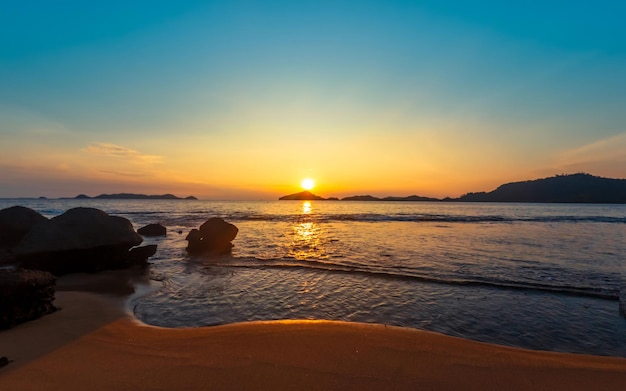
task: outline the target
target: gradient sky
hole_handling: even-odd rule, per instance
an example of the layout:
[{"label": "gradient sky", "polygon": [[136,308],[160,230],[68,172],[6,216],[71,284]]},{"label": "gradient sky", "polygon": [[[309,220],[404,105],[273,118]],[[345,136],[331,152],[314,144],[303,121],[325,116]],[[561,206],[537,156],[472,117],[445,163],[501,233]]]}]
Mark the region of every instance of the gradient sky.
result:
[{"label": "gradient sky", "polygon": [[626,3],[619,1],[307,1],[106,1],[24,1],[4,3],[0,15],[0,197],[93,195],[119,192],[192,194],[207,199],[271,199],[300,190],[299,181],[306,176],[316,179],[315,193],[328,197],[361,194],[388,195],[458,196],[469,191],[490,191],[501,183],[582,171],[601,176],[626,178]]}]

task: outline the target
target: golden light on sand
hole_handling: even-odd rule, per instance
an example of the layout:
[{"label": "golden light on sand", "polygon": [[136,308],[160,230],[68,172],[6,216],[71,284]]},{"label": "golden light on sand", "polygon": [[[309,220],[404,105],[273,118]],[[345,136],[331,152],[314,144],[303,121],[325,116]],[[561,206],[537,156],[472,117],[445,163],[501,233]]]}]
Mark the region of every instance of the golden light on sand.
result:
[{"label": "golden light on sand", "polygon": [[315,183],[313,179],[309,178],[306,178],[301,181],[301,187],[306,190],[312,190],[315,185]]}]

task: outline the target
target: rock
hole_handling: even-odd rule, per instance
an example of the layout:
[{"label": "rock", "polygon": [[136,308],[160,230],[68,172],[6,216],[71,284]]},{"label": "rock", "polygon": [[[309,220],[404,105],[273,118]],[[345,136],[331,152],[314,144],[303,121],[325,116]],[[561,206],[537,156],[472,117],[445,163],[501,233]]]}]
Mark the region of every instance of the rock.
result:
[{"label": "rock", "polygon": [[20,323],[35,319],[47,314],[54,312],[56,309],[53,304],[55,291],[54,287],[56,279],[52,274],[42,271],[18,269],[16,270],[0,270],[0,301],[2,304],[0,307],[0,329],[5,329],[10,328]]},{"label": "rock", "polygon": [[0,368],[1,368],[9,364],[9,360],[8,358],[3,356],[4,357],[0,357]]},{"label": "rock", "polygon": [[147,264],[147,259],[154,255],[157,249],[157,245],[147,245],[144,246],[132,248],[129,252],[127,256],[129,266],[143,264]]},{"label": "rock", "polygon": [[188,242],[187,250],[189,254],[198,254],[203,252],[205,247],[202,238],[200,231],[196,229],[192,229],[186,237],[185,240],[189,241]]},{"label": "rock", "polygon": [[198,241],[202,239],[202,235],[198,229],[192,229],[186,237],[185,240],[192,242]]},{"label": "rock", "polygon": [[238,232],[238,228],[234,225],[227,222],[220,218],[211,218],[201,225],[199,230],[192,229],[186,238],[188,242],[187,250],[189,254],[195,255],[198,254],[222,254],[230,252],[233,246],[231,241],[234,240]]},{"label": "rock", "polygon": [[95,272],[108,269],[117,269],[129,267],[128,250],[142,242],[143,238],[135,232],[129,220],[118,216],[111,216],[100,210],[91,208],[73,208],[60,215],[33,227],[12,250],[18,263],[25,268],[49,271],[58,275],[79,272]]},{"label": "rock", "polygon": [[232,224],[229,223],[220,218],[215,217],[209,219],[200,226],[199,230],[202,236],[203,240],[208,240],[214,243],[222,243],[231,242],[236,236],[238,232],[238,228]]},{"label": "rock", "polygon": [[34,226],[42,222],[48,221],[48,219],[32,209],[20,206],[15,206],[0,210],[0,248],[7,248],[15,246],[32,228]]},{"label": "rock", "polygon": [[165,236],[167,231],[166,227],[160,224],[149,224],[137,230],[137,231],[140,235],[147,236]]}]

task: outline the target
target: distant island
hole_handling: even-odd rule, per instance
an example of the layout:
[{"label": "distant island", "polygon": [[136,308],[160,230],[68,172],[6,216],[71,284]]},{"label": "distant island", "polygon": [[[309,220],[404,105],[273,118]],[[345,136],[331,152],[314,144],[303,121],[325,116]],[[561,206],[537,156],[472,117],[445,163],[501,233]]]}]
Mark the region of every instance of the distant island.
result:
[{"label": "distant island", "polygon": [[303,191],[301,192],[285,196],[279,198],[279,200],[339,200],[336,198],[324,198],[320,196],[318,196],[314,194],[309,191]]},{"label": "distant island", "polygon": [[73,198],[76,199],[132,199],[136,200],[140,199],[175,200],[197,200],[197,198],[193,196],[189,196],[184,198],[181,198],[171,194],[155,195],[136,194],[128,193],[120,193],[116,194],[102,194],[94,197],[90,197],[84,194],[81,194]]},{"label": "distant island", "polygon": [[424,197],[415,195],[405,197],[387,196],[389,197],[380,198],[369,195],[361,195],[359,196],[353,196],[347,197],[340,199],[343,201],[441,201],[440,199],[428,197]]},{"label": "distant island", "polygon": [[[341,201],[409,201],[470,202],[509,202],[532,203],[605,203],[622,204],[626,203],[626,179],[614,179],[595,176],[585,173],[579,173],[568,175],[559,175],[552,177],[504,184],[490,192],[471,192],[456,198],[447,197],[442,199],[413,195],[405,197],[388,197],[380,198],[369,195],[359,195],[342,198]],[[307,191],[280,197],[279,200],[339,200],[336,198],[324,198]]]}]

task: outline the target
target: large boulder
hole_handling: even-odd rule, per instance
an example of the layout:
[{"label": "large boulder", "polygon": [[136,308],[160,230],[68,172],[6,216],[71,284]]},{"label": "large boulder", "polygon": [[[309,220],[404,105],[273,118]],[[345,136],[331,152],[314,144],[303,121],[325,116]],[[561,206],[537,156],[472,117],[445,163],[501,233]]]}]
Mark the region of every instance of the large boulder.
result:
[{"label": "large boulder", "polygon": [[48,219],[34,210],[21,206],[14,206],[0,210],[0,248],[9,248],[14,246],[37,224],[47,221]]},{"label": "large boulder", "polygon": [[35,319],[52,312],[56,310],[53,304],[55,292],[55,278],[52,274],[42,271],[18,269],[19,270],[9,270],[5,269],[0,271],[0,314],[0,329],[6,329],[27,321]]},{"label": "large boulder", "polygon": [[137,231],[140,235],[145,236],[165,236],[167,232],[167,231],[166,227],[158,223],[154,224],[149,224],[145,226],[138,229]]},{"label": "large boulder", "polygon": [[130,248],[138,245],[144,240],[133,228],[129,220],[118,216],[111,216],[101,210],[90,208],[73,208],[60,215],[33,227],[14,248],[13,252],[19,264],[25,268],[49,271],[58,275],[77,272],[95,272],[108,269],[118,269],[132,266],[132,261],[128,256]]},{"label": "large boulder", "polygon": [[220,218],[215,217],[209,219],[200,226],[199,230],[193,228],[185,239],[188,241],[187,252],[192,255],[205,254],[222,254],[229,253],[233,246],[231,242],[234,240],[239,230],[235,225],[231,224]]}]

